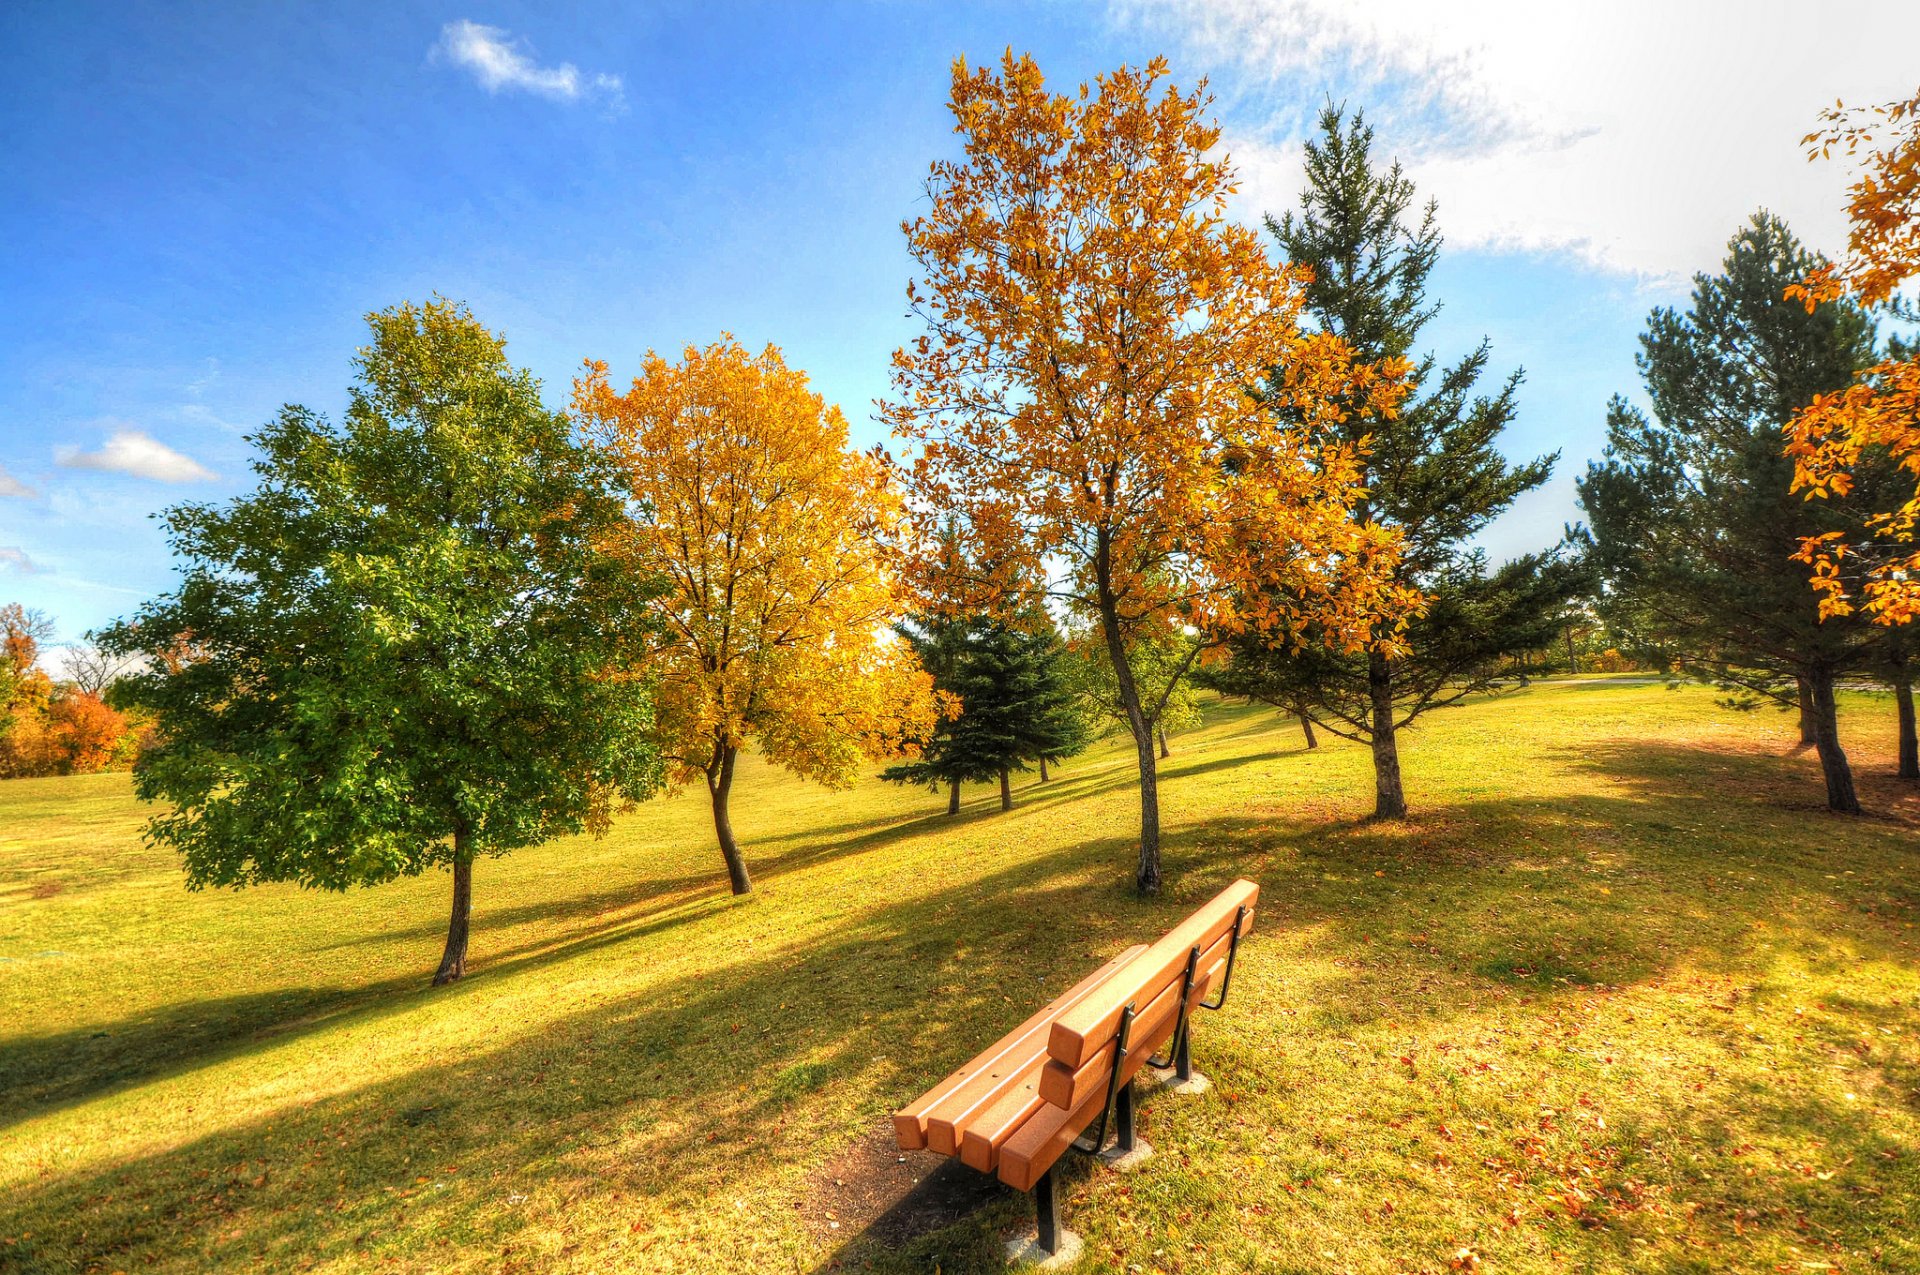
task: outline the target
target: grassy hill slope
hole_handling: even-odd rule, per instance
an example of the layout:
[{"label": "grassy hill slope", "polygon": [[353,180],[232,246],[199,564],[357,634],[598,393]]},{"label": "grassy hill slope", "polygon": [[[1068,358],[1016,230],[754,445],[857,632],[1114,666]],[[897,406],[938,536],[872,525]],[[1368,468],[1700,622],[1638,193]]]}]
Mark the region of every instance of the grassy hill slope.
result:
[{"label": "grassy hill slope", "polygon": [[1890,779],[1891,703],[1855,696],[1843,722],[1874,818],[1827,816],[1811,759],[1789,754],[1789,718],[1727,714],[1702,690],[1545,684],[1428,718],[1405,744],[1412,822],[1372,826],[1366,752],[1334,741],[1309,755],[1292,723],[1260,709],[1217,708],[1164,765],[1169,891],[1152,904],[1131,897],[1131,753],[1109,745],[1018,791],[1009,815],[983,787],[952,820],[939,796],[868,783],[832,794],[753,765],[736,789],[736,825],[760,886],[749,901],[730,899],[700,793],[657,802],[619,820],[609,838],[570,840],[477,865],[471,977],[449,990],[426,986],[445,926],[445,875],[334,897],[279,887],[190,895],[169,856],[146,849],[125,775],[0,783],[0,1271],[644,1271],[991,1270],[1025,1203],[1009,1195],[936,1232],[904,1240],[881,1177],[925,1172],[889,1150],[884,1116],[1118,948],[1153,937],[1235,875],[1260,879],[1265,901],[1225,1010],[1198,1023],[1195,1055],[1214,1092],[1146,1104],[1142,1131],[1160,1153],[1135,1177],[1076,1169],[1065,1207],[1096,1271],[1920,1270],[1920,793]]}]

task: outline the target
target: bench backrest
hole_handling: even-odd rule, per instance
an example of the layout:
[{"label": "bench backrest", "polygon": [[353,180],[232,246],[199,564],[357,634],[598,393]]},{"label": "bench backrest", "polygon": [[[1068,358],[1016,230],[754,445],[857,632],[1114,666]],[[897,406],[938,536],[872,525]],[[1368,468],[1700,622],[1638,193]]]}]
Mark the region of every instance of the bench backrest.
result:
[{"label": "bench backrest", "polygon": [[1234,939],[1236,923],[1241,940],[1251,929],[1259,891],[1256,883],[1242,879],[1233,883],[1120,970],[1065,1009],[1053,1020],[1048,1039],[1049,1064],[1042,1082],[1042,1095],[1062,1106],[1076,1105],[1070,1096],[1080,1085],[1061,1090],[1059,1077],[1076,1078],[1088,1074],[1089,1064],[1098,1071],[1103,1056],[1109,1056],[1127,1006],[1134,1006],[1128,1053],[1135,1053],[1135,1042],[1149,1047],[1175,1019],[1191,951],[1201,951],[1195,978],[1211,982],[1216,970],[1222,971]]},{"label": "bench backrest", "polygon": [[1045,1006],[1027,1020],[894,1116],[897,1141],[902,1150],[930,1147],[943,1154],[956,1154],[953,1129],[965,1123],[967,1116],[989,1105],[1021,1081],[1021,1066],[1042,1050],[1046,1033],[1057,1016],[1107,981],[1149,949],[1146,945],[1136,945],[1125,950]]}]

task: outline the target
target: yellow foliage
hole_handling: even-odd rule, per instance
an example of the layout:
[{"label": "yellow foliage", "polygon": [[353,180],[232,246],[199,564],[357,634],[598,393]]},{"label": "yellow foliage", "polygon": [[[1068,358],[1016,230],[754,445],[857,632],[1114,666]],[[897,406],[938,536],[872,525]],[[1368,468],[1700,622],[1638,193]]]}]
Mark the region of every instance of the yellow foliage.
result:
[{"label": "yellow foliage", "polygon": [[[1837,106],[1823,116],[1826,127],[1804,138],[1813,158],[1827,158],[1837,146],[1852,157],[1865,148],[1864,171],[1850,189],[1849,258],[1788,291],[1811,308],[1823,300],[1849,295],[1868,305],[1888,302],[1902,285],[1920,274],[1920,93],[1912,98],[1857,111]],[[1818,396],[1791,424],[1787,449],[1796,466],[1795,487],[1812,500],[1849,494],[1859,467],[1870,453],[1881,453],[1904,473],[1920,479],[1920,358],[1890,359],[1860,373],[1854,384],[1836,393]],[[1852,613],[1855,598],[1877,624],[1907,624],[1920,614],[1920,552],[1913,548],[1920,519],[1920,480],[1915,493],[1893,509],[1876,511],[1868,520],[1876,543],[1852,546],[1835,533],[1805,539],[1796,557],[1811,565],[1823,616]]]},{"label": "yellow foliage", "polygon": [[575,386],[575,410],[619,462],[641,508],[627,542],[608,551],[637,554],[667,581],[668,591],[658,604],[665,626],[644,671],[658,678],[657,713],[662,745],[680,783],[701,776],[716,784],[732,753],[752,739],[772,762],[827,785],[846,786],[867,759],[908,751],[930,729],[936,712],[930,679],[888,626],[899,611],[896,584],[880,544],[900,515],[885,464],[849,449],[846,422],[771,345],[756,357],[729,338],[703,349],[689,347],[678,364],[650,352],[627,394],[613,393],[604,364],[591,362]]},{"label": "yellow foliage", "polygon": [[[1396,533],[1353,520],[1363,457],[1329,431],[1354,411],[1390,416],[1403,390],[1404,363],[1358,364],[1338,338],[1301,329],[1303,272],[1271,262],[1258,235],[1225,216],[1234,181],[1204,94],[1163,87],[1165,60],[1113,72],[1067,96],[1049,92],[1033,59],[1006,54],[997,73],[955,63],[951,102],[965,158],[932,165],[930,210],[903,225],[920,273],[908,295],[927,332],[893,356],[894,397],[881,410],[908,447],[918,582],[930,595],[978,602],[1044,586],[1121,636],[1159,630],[1148,621],[1190,623],[1212,635],[1250,625],[1272,627],[1309,620],[1336,642],[1392,641],[1397,623],[1418,600],[1390,581]],[[964,561],[987,566],[965,580],[929,578],[954,557],[929,550],[948,526],[965,541]]]}]

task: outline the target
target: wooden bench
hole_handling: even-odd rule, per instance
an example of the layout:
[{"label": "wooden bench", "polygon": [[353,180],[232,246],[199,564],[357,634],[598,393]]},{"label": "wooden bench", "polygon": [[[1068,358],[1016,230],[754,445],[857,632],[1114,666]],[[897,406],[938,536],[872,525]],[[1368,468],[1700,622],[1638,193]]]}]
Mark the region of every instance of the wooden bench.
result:
[{"label": "wooden bench", "polygon": [[[1055,1167],[1069,1147],[1110,1158],[1148,1150],[1134,1138],[1134,1079],[1145,1066],[1195,1092],[1204,1085],[1191,1065],[1192,1010],[1217,1010],[1224,1004],[1240,942],[1252,928],[1259,887],[1240,879],[1152,945],[1131,947],[1116,956],[894,1116],[897,1141],[902,1150],[930,1149],[1035,1196],[1038,1250],[1055,1255],[1071,1236],[1061,1229],[1055,1187]],[[1105,1146],[1110,1125],[1117,1135],[1113,1151]],[[1166,1058],[1152,1056],[1165,1044]]]}]

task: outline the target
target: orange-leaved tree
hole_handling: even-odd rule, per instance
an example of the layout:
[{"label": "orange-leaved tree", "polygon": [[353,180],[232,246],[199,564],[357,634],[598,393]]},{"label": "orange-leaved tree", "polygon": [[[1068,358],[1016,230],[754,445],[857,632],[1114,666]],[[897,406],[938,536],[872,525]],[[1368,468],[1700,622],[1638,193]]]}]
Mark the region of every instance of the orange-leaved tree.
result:
[{"label": "orange-leaved tree", "polygon": [[902,609],[882,545],[901,509],[886,465],[849,449],[847,423],[771,345],[756,357],[728,337],[673,364],[651,351],[627,393],[613,392],[604,363],[591,363],[575,387],[574,407],[593,435],[617,458],[639,507],[627,543],[611,550],[635,554],[667,581],[660,644],[643,667],[657,682],[655,710],[661,750],[679,782],[706,781],[720,848],[736,895],[751,890],[751,878],[731,828],[729,801],[739,751],[752,740],[770,762],[833,787],[849,784],[864,761],[911,751],[937,720],[931,680],[889,626]]},{"label": "orange-leaved tree", "polygon": [[[1165,60],[1118,70],[1071,94],[1050,93],[1033,58],[1007,52],[997,72],[954,64],[951,103],[964,157],[931,166],[929,211],[903,225],[918,270],[908,300],[927,330],[893,356],[893,398],[880,407],[909,454],[909,509],[924,545],[951,526],[965,542],[964,561],[994,565],[962,582],[938,581],[938,594],[987,602],[1016,593],[1043,593],[1096,625],[1137,752],[1141,823],[1136,887],[1152,894],[1162,881],[1154,725],[1166,697],[1142,695],[1128,657],[1135,644],[1186,636],[1189,664],[1210,642],[1245,626],[1314,628],[1332,640],[1363,644],[1418,602],[1388,579],[1394,534],[1351,517],[1360,482],[1359,453],[1329,430],[1351,410],[1392,411],[1404,366],[1356,366],[1338,338],[1301,330],[1302,274],[1269,260],[1257,234],[1229,219],[1225,202],[1235,186],[1204,87],[1187,94],[1165,83]],[[942,555],[924,553],[920,569],[935,572]]]},{"label": "orange-leaved tree", "polygon": [[[1862,170],[1850,188],[1848,257],[1788,291],[1812,308],[1821,301],[1847,294],[1867,306],[1895,302],[1903,285],[1920,274],[1920,92],[1911,98],[1862,109],[1833,108],[1823,115],[1823,127],[1804,138],[1811,158],[1828,159],[1835,148],[1862,159]],[[1865,465],[1894,466],[1907,477],[1920,480],[1920,348],[1896,342],[1892,356],[1861,372],[1847,389],[1817,397],[1790,426],[1787,450],[1796,463],[1795,487],[1812,499],[1843,496],[1854,490]],[[1851,613],[1857,602],[1876,623],[1903,626],[1920,614],[1920,550],[1914,546],[1920,522],[1920,481],[1906,498],[1874,512],[1867,523],[1868,540],[1850,543],[1838,532],[1807,539],[1797,556],[1811,565],[1823,616]]]}]

